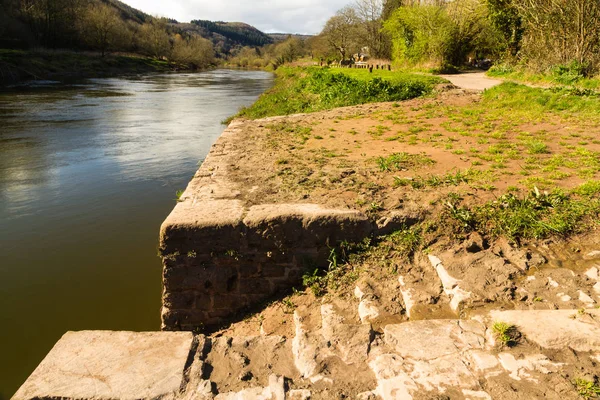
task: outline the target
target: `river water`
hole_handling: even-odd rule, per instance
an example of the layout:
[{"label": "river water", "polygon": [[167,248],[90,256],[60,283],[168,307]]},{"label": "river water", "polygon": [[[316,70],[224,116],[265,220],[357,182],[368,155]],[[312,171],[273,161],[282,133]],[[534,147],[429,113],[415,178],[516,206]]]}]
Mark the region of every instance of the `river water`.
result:
[{"label": "river water", "polygon": [[176,191],[184,188],[224,128],[220,122],[245,105],[249,105],[272,84],[272,74],[261,72],[218,70],[204,73],[157,75],[123,79],[99,79],[76,85],[38,85],[0,93],[0,399],[8,399],[66,331],[94,329],[146,331],[160,329],[161,264],[157,254],[159,227],[175,204]]}]

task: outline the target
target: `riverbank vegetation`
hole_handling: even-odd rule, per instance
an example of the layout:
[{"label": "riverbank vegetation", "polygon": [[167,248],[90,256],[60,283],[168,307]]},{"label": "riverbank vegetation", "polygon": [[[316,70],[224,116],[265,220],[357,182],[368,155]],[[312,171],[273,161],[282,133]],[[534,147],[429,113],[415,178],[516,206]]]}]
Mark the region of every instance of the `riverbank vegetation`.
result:
[{"label": "riverbank vegetation", "polygon": [[321,68],[317,67],[301,68],[282,67],[278,69],[275,86],[260,97],[252,106],[242,109],[237,116],[252,119],[262,118],[272,116],[312,112],[353,105],[386,101],[398,101],[410,99],[422,96],[431,92],[436,84],[442,82],[439,78],[428,76],[379,70],[370,73],[366,70],[338,69]]},{"label": "riverbank vegetation", "polygon": [[544,81],[556,81],[560,83],[576,81],[585,85],[582,81],[600,73],[600,2],[585,0],[562,2],[547,0],[516,1],[512,0],[465,0],[424,2],[409,0],[360,0],[343,8],[327,22],[321,34],[313,40],[313,53],[322,58],[342,60],[364,55],[374,58],[393,59],[397,67],[424,69],[439,71],[453,71],[465,67],[498,65],[493,72],[496,76],[521,77]]}]

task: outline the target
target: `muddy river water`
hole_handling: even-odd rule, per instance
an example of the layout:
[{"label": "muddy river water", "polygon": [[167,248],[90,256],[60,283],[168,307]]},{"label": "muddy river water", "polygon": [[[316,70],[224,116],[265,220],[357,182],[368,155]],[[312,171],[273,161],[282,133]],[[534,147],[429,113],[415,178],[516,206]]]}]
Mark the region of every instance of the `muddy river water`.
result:
[{"label": "muddy river water", "polygon": [[66,331],[94,329],[145,331],[160,328],[161,264],[157,254],[159,226],[175,204],[176,191],[183,189],[224,128],[221,121],[252,102],[272,84],[272,74],[260,72],[218,70],[204,73],[159,75],[122,79],[100,79],[74,85],[39,84],[0,93],[0,400],[8,399]]}]

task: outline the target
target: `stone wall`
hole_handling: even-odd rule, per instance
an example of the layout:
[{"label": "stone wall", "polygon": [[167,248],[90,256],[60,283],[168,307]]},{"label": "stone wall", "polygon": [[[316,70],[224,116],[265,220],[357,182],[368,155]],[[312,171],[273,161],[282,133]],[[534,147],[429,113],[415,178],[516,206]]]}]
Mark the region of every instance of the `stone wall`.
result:
[{"label": "stone wall", "polygon": [[253,190],[233,181],[228,176],[228,168],[234,168],[243,149],[237,147],[236,137],[244,134],[244,123],[232,123],[211,150],[207,158],[191,182],[173,211],[161,227],[160,248],[164,266],[163,273],[164,290],[163,297],[162,326],[164,330],[193,330],[204,326],[220,324],[239,311],[261,303],[283,289],[288,289],[300,282],[305,271],[320,267],[327,267],[330,250],[343,241],[356,242],[376,233],[384,233],[406,223],[405,216],[395,216],[376,223],[371,222],[364,214],[354,210],[329,209],[313,204],[273,204],[249,205],[244,202],[244,191]]}]

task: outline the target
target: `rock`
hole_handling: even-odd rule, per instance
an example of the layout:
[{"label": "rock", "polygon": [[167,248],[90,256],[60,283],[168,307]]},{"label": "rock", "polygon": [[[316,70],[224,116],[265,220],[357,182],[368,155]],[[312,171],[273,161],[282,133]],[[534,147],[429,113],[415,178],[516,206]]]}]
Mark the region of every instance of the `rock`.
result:
[{"label": "rock", "polygon": [[484,240],[480,234],[476,232],[474,232],[470,234],[468,239],[465,243],[465,250],[468,252],[472,253],[476,253],[481,251],[484,250]]},{"label": "rock", "polygon": [[368,300],[364,300],[359,303],[358,311],[360,320],[364,324],[369,324],[376,320],[380,315],[380,313],[376,303],[372,301]]},{"label": "rock", "polygon": [[552,363],[547,357],[542,354],[530,355],[518,360],[512,354],[506,353],[501,353],[498,357],[500,362],[505,370],[510,373],[510,377],[515,380],[525,379],[534,382],[538,382],[530,373],[535,371],[544,374],[549,374],[558,371],[563,364],[557,363]]},{"label": "rock", "polygon": [[215,397],[215,400],[285,400],[286,398],[284,377],[273,375],[269,375],[269,386],[263,388],[260,387],[245,389],[239,392],[233,392],[220,394]]},{"label": "rock", "polygon": [[528,340],[533,342],[546,349],[561,349],[568,348],[580,352],[600,352],[600,310],[586,310],[587,318],[579,318],[576,310],[551,310],[507,311],[492,311],[490,315],[493,321],[500,321],[515,325],[520,332],[526,336]]},{"label": "rock", "polygon": [[55,346],[14,396],[14,400],[45,398],[110,400],[115,399],[152,399],[172,397],[179,392],[184,381],[184,370],[192,349],[193,333],[177,332],[144,333],[97,331],[67,332]]},{"label": "rock", "polygon": [[[401,324],[387,325],[384,329],[384,341],[397,352],[400,357],[426,361],[456,354],[464,350],[483,349],[484,343],[483,336],[467,331],[460,327],[457,320],[424,320],[420,321],[413,321]],[[478,324],[475,320],[471,322]],[[436,340],[432,341],[433,336]]]},{"label": "rock", "polygon": [[591,260],[600,259],[600,250],[595,250],[597,251],[593,251],[587,254],[582,258],[585,260]]},{"label": "rock", "polygon": [[291,390],[288,394],[287,400],[310,400],[311,398],[311,391],[309,390],[303,389],[305,390]]},{"label": "rock", "polygon": [[443,285],[444,291],[451,299],[450,306],[453,311],[457,312],[461,306],[463,302],[471,297],[472,293],[465,291],[459,287],[459,281],[451,276],[442,264],[441,260],[439,258],[430,255],[429,259]]},{"label": "rock", "polygon": [[322,334],[324,339],[333,345],[333,347],[339,351],[339,356],[346,364],[360,363],[364,363],[368,355],[372,333],[370,325],[356,325],[344,323],[344,318],[337,314],[332,304],[326,304],[321,306],[322,324]]},{"label": "rock", "polygon": [[588,278],[594,281],[600,282],[600,272],[598,268],[596,267],[592,267],[592,268],[588,270],[585,274]]}]

